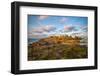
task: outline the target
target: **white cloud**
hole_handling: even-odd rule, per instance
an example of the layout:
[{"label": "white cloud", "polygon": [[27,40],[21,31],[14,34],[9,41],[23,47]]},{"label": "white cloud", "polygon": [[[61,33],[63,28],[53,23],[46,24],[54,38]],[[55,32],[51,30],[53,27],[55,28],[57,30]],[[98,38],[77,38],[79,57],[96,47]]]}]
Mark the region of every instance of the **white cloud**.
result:
[{"label": "white cloud", "polygon": [[81,28],[81,30],[86,31],[89,29],[87,28],[89,27],[85,26]]},{"label": "white cloud", "polygon": [[76,27],[71,25],[65,25],[64,28],[64,32],[68,32],[77,31]]},{"label": "white cloud", "polygon": [[54,26],[50,25],[46,25],[42,26],[39,26],[32,29],[32,32],[37,33],[50,32],[55,30],[56,28]]},{"label": "white cloud", "polygon": [[52,25],[45,25],[43,26],[44,25],[36,27],[35,27],[29,30],[28,33],[29,38],[42,38],[48,36],[50,33],[51,32],[55,31],[57,29]]},{"label": "white cloud", "polygon": [[44,34],[41,34],[37,33],[39,34],[34,33],[30,33],[29,35],[28,33],[28,38],[34,38],[38,39],[43,38],[48,36]]},{"label": "white cloud", "polygon": [[60,19],[60,22],[63,23],[68,20],[68,19],[64,17]]},{"label": "white cloud", "polygon": [[70,35],[74,36],[87,37],[87,33],[88,34],[86,30],[87,30],[87,26],[81,26],[81,27],[78,25],[64,25],[63,30],[60,30],[61,34]]},{"label": "white cloud", "polygon": [[85,38],[88,36],[88,32],[86,31],[81,30],[84,28],[81,28],[80,30],[72,32],[72,34],[70,35],[75,36],[84,37],[82,38],[86,37]]},{"label": "white cloud", "polygon": [[42,20],[48,18],[50,16],[45,15],[41,15],[40,17],[39,15],[39,20]]}]

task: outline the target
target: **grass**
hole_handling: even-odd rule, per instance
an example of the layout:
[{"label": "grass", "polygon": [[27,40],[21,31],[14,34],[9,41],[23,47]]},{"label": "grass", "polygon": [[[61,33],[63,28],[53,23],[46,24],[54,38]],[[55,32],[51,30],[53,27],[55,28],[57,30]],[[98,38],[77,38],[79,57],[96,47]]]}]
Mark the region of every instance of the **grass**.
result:
[{"label": "grass", "polygon": [[36,60],[48,60],[63,59],[76,59],[83,58],[87,58],[87,47],[85,46],[69,46],[65,44],[58,44],[54,45],[45,47],[30,47],[32,46],[31,44],[28,48],[28,59],[29,61]]},{"label": "grass", "polygon": [[28,45],[28,59],[29,61],[36,60],[48,60],[63,59],[76,59],[87,58],[88,56],[88,54],[87,45],[80,45],[80,40],[83,38],[80,38],[76,36],[77,37],[65,36],[59,36],[61,37],[57,36],[52,36],[50,37],[41,39],[37,42],[35,42],[31,44]]}]

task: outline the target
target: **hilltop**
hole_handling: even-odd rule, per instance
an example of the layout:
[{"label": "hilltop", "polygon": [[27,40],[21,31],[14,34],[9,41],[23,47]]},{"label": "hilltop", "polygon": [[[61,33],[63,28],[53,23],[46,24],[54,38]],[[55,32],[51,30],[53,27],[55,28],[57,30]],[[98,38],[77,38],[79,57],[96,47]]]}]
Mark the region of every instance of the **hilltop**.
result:
[{"label": "hilltop", "polygon": [[77,45],[79,45],[81,38],[77,36],[74,37],[70,36],[52,36],[45,38],[41,39],[37,42],[32,43],[32,46],[40,46],[38,45],[43,46],[48,45],[49,46],[50,45],[61,44],[72,45],[70,46],[74,45],[72,46]]},{"label": "hilltop", "polygon": [[59,59],[71,59],[82,58],[86,58],[87,56],[87,46],[80,46],[80,40],[83,39],[77,36],[73,37],[71,36],[67,36],[67,35],[65,36],[52,36],[45,38],[41,39],[38,41],[28,45],[28,60],[44,60]]}]

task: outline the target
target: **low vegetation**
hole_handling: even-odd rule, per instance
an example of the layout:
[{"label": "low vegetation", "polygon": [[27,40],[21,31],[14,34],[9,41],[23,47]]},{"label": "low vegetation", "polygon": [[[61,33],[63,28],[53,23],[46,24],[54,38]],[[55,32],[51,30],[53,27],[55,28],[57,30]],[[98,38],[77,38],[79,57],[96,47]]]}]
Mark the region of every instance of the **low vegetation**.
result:
[{"label": "low vegetation", "polygon": [[87,45],[80,45],[80,41],[82,38],[75,36],[76,37],[68,36],[49,36],[51,37],[41,39],[38,41],[28,45],[28,59],[29,61],[36,60],[48,60],[63,59],[74,59],[87,58]]}]

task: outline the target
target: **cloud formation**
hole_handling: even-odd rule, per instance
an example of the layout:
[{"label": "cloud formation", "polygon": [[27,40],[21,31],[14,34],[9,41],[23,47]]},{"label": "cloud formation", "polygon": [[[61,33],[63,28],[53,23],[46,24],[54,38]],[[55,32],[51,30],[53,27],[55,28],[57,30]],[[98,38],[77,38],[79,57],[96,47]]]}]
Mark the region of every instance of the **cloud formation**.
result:
[{"label": "cloud formation", "polygon": [[43,25],[45,26],[41,26],[35,27],[30,30],[29,29],[28,35],[29,33],[29,38],[33,38],[31,37],[36,38],[41,38],[45,37],[51,32],[55,31],[57,29],[52,25]]},{"label": "cloud formation", "polygon": [[76,27],[74,26],[70,26],[66,25],[65,27],[64,25],[64,32],[68,32],[77,31]]},{"label": "cloud formation", "polygon": [[85,32],[89,31],[88,30],[88,28],[89,27],[86,26],[82,27],[82,30]]},{"label": "cloud formation", "polygon": [[47,37],[53,35],[72,35],[72,36],[76,35],[81,36],[86,35],[88,31],[87,32],[88,28],[87,19],[86,17],[76,17],[72,16],[74,17],[70,16],[72,17],[68,16],[56,16],[42,15],[38,15],[34,16],[31,16],[27,19],[29,19],[28,22],[29,20],[28,25],[28,29],[29,39],[30,37],[33,38],[40,38]]},{"label": "cloud formation", "polygon": [[32,33],[28,34],[29,39],[30,38],[34,38],[38,39],[47,37],[47,35],[45,34],[41,34],[37,33],[39,34],[33,33]]},{"label": "cloud formation", "polygon": [[49,17],[48,15],[42,15],[37,18],[40,20],[41,20],[45,19]]},{"label": "cloud formation", "polygon": [[67,18],[64,17],[60,19],[60,22],[63,23],[68,20],[67,19]]},{"label": "cloud formation", "polygon": [[82,31],[78,32],[75,32],[70,35],[75,36],[84,37],[87,38],[88,37],[88,33],[87,32],[83,32]]},{"label": "cloud formation", "polygon": [[43,26],[39,26],[32,29],[32,32],[37,33],[50,32],[55,30],[56,28],[54,26],[50,25],[47,25]]}]

